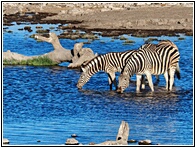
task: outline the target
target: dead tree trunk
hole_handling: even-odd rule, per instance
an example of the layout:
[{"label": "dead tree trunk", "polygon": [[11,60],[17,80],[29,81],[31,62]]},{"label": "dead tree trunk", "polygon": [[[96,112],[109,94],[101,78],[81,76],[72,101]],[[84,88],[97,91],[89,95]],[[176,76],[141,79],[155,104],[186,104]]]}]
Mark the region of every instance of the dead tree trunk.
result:
[{"label": "dead tree trunk", "polygon": [[83,44],[84,43],[76,43],[73,50],[69,50],[62,47],[56,34],[54,33],[49,33],[49,38],[44,37],[40,35],[35,35],[35,38],[42,41],[45,41],[52,44],[54,48],[54,51],[41,55],[35,56],[27,56],[9,51],[3,53],[3,60],[14,60],[19,61],[31,59],[41,57],[47,57],[58,64],[62,62],[73,62],[67,67],[74,68],[81,66],[81,64],[87,61],[88,61],[96,56],[90,48],[82,48]]},{"label": "dead tree trunk", "polygon": [[117,135],[116,140],[117,141],[106,141],[102,143],[98,144],[99,145],[128,145],[128,144],[127,140],[128,142],[129,130],[129,126],[127,122],[123,121],[122,121]]},{"label": "dead tree trunk", "polygon": [[45,41],[52,44],[54,48],[54,51],[47,53],[41,56],[46,56],[52,60],[53,61],[58,63],[65,62],[71,62],[73,57],[73,53],[72,55],[71,50],[66,49],[62,47],[56,34],[54,33],[49,33],[50,37],[48,38],[38,35],[35,35],[35,38],[41,40],[41,41]]}]

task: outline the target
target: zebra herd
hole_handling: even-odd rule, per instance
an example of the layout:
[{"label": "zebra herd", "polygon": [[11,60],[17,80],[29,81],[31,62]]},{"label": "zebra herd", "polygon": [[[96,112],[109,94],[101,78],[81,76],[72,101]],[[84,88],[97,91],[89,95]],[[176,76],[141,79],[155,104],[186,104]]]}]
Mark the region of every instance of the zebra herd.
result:
[{"label": "zebra herd", "polygon": [[[159,75],[164,74],[166,82],[166,89],[171,91],[173,86],[174,80],[174,75],[176,74],[178,79],[180,79],[180,73],[179,64],[180,54],[178,49],[176,45],[172,42],[168,40],[162,40],[158,44],[154,44],[148,43],[143,45],[137,50],[130,50],[122,52],[111,52],[103,55],[99,55],[94,58],[86,63],[81,65],[82,73],[78,81],[77,86],[80,90],[90,79],[94,74],[100,71],[105,71],[108,75],[108,79],[110,87],[110,90],[112,90],[112,84],[116,87],[117,92],[123,93],[123,92],[129,85],[130,77],[136,74],[136,92],[140,92],[141,82],[144,89],[145,83],[143,75],[146,75],[151,91],[154,91],[154,86],[152,82],[152,75]],[[116,72],[120,72],[119,81],[118,86],[117,84],[115,74]]]}]

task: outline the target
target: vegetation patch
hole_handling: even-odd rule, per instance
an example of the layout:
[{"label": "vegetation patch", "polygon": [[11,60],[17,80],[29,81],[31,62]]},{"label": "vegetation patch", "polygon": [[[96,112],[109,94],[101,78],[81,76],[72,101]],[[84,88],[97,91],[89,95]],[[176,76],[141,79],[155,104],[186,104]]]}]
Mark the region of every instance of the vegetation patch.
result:
[{"label": "vegetation patch", "polygon": [[22,61],[14,60],[3,60],[3,64],[6,65],[26,65],[41,66],[51,66],[59,64],[55,62],[48,58],[49,57],[44,56],[42,57],[38,57],[26,60],[20,60]]},{"label": "vegetation patch", "polygon": [[181,37],[179,37],[178,40],[185,40],[185,38]]},{"label": "vegetation patch", "polygon": [[123,44],[123,45],[127,45],[134,44],[136,42],[132,40],[126,40]]},{"label": "vegetation patch", "polygon": [[128,40],[126,37],[122,36],[121,35],[120,40]]},{"label": "vegetation patch", "polygon": [[160,41],[156,38],[149,38],[144,42],[147,43],[155,41]]}]

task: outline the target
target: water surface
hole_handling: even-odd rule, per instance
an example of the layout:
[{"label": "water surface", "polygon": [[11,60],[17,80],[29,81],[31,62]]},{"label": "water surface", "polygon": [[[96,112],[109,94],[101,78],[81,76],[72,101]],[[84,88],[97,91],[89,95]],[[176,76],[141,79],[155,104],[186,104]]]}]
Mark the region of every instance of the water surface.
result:
[{"label": "water surface", "polygon": [[[178,46],[181,56],[180,60],[181,80],[175,79],[175,85],[172,92],[165,91],[165,81],[163,76],[160,77],[160,83],[155,88],[155,92],[151,93],[147,85],[145,90],[138,94],[135,93],[135,84],[131,83],[130,87],[123,94],[119,94],[114,91],[109,90],[107,74],[102,71],[94,75],[81,91],[77,89],[76,84],[81,73],[79,69],[67,69],[68,63],[63,63],[58,66],[45,67],[43,66],[3,66],[3,137],[9,139],[11,145],[62,145],[74,133],[78,135],[77,140],[83,144],[87,144],[91,142],[100,143],[109,140],[115,140],[121,121],[124,120],[128,123],[130,128],[129,139],[141,140],[146,139],[150,139],[154,144],[171,145],[193,145],[193,37],[180,35],[185,40],[178,40],[178,37],[171,37],[165,36],[157,37],[157,39],[168,39],[174,42]],[[26,55],[40,55],[52,51],[53,48],[51,44],[44,42],[37,42],[33,39],[28,37],[35,32],[19,31],[18,28],[24,27],[21,25],[10,26],[8,30],[12,30],[13,33],[4,32],[3,37],[3,51],[11,50],[11,51]],[[116,39],[114,40],[108,37],[100,37],[100,40],[91,41],[91,44],[85,44],[84,47],[90,48],[95,52],[102,54],[113,51],[124,51],[130,49],[135,49],[142,45],[149,38],[138,38],[127,35],[123,35],[136,42],[131,45],[123,45],[123,40]],[[88,40],[78,40],[60,39],[62,46],[71,50],[76,42],[82,42]],[[52,30],[58,34],[62,32],[61,30]],[[44,25],[46,29],[54,25]],[[131,79],[135,82],[135,76]]]}]

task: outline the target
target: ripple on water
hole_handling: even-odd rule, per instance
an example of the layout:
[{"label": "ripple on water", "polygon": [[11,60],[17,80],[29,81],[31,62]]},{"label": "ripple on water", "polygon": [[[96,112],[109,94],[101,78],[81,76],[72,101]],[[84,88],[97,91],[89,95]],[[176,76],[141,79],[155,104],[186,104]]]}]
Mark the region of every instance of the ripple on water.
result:
[{"label": "ripple on water", "polygon": [[[193,142],[193,66],[192,52],[193,54],[192,41],[192,37],[186,37],[185,40],[177,41],[176,37],[160,37],[157,39],[168,38],[175,42],[179,48],[181,56],[180,60],[181,78],[180,80],[175,79],[175,86],[172,92],[165,91],[165,81],[163,76],[160,77],[160,83],[155,88],[155,92],[152,94],[148,86],[140,93],[135,93],[135,84],[133,83],[127,88],[123,94],[119,94],[114,91],[109,90],[107,74],[101,72],[94,75],[81,91],[77,89],[76,84],[80,75],[80,71],[69,69],[63,66],[45,67],[23,66],[4,66],[3,71],[3,131],[4,137],[8,138],[11,144],[16,145],[20,144],[24,145],[28,144],[32,145],[41,144],[49,145],[54,144],[64,144],[65,140],[70,137],[71,134],[75,133],[78,135],[77,140],[83,144],[87,144],[91,142],[99,143],[108,140],[115,140],[120,123],[123,119],[129,123],[130,131],[129,139],[137,139],[135,140],[149,139],[154,143],[170,145],[191,145]],[[13,35],[4,33],[4,49],[8,49],[13,46],[17,52],[24,54],[31,55],[35,53],[40,55],[40,47],[46,52],[52,49],[48,44],[42,43],[38,43],[33,40],[25,39],[21,45],[14,46],[23,37],[22,33],[19,39],[14,36],[14,43],[10,43],[7,39],[12,40]],[[107,37],[107,42],[103,44],[95,40],[90,44],[83,46],[92,48],[94,52],[105,53],[112,50],[119,51],[132,49],[132,47],[122,45],[120,40],[115,40],[111,43]],[[62,44],[68,49],[72,49],[76,41],[64,40],[60,40]],[[130,36],[132,40],[136,41],[133,47],[138,47],[148,38],[142,39],[135,38]],[[26,46],[30,42],[31,46],[31,50]],[[110,49],[112,44],[114,48]],[[135,76],[131,79],[135,80]],[[38,144],[37,140],[41,140]]]}]

